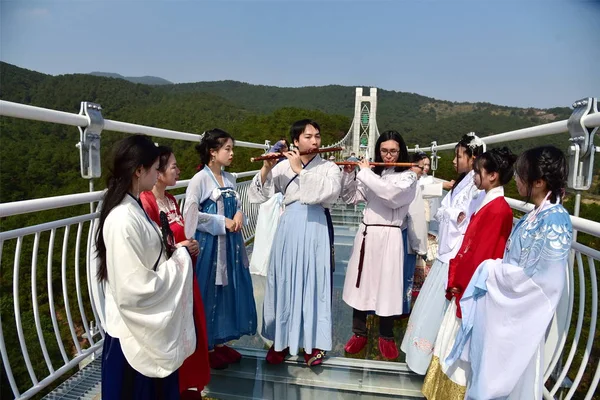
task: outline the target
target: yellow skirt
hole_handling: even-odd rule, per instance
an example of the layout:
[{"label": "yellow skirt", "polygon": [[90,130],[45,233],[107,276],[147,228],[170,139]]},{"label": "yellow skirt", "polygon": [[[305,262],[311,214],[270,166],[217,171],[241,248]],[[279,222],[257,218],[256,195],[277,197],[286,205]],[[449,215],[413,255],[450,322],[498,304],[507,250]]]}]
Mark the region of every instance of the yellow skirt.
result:
[{"label": "yellow skirt", "polygon": [[466,387],[457,384],[450,379],[442,370],[438,356],[433,356],[433,357],[424,380],[422,391],[427,400],[464,400],[466,392]]}]

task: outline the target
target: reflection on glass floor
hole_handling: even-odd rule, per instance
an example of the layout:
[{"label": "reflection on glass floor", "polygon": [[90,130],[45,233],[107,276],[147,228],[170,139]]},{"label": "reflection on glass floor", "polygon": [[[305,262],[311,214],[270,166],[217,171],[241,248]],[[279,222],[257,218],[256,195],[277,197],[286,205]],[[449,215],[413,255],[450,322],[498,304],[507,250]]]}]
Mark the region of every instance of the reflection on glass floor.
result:
[{"label": "reflection on glass floor", "polygon": [[[241,363],[220,371],[213,371],[211,383],[206,389],[208,396],[223,399],[273,399],[277,400],[310,399],[356,399],[415,398],[422,397],[420,390],[423,382],[423,378],[410,372],[403,362],[403,352],[396,362],[381,361],[377,343],[377,334],[372,335],[365,349],[351,358],[345,356],[344,345],[351,335],[352,309],[343,302],[342,293],[346,268],[350,256],[357,227],[361,219],[360,210],[340,205],[331,210],[335,229],[335,249],[336,267],[334,275],[333,312],[333,350],[329,352],[323,366],[309,369],[305,364],[302,356],[288,358],[284,364],[276,366],[267,364],[265,360],[266,351],[270,345],[258,335],[243,338],[233,344],[244,356]],[[264,297],[265,277],[253,275],[254,292],[257,306],[260,333],[262,319],[262,306]],[[398,348],[404,334],[406,320],[396,321],[394,331]],[[370,329],[374,332],[378,331],[376,318],[370,317],[368,323]],[[251,256],[251,245],[248,250]]]}]

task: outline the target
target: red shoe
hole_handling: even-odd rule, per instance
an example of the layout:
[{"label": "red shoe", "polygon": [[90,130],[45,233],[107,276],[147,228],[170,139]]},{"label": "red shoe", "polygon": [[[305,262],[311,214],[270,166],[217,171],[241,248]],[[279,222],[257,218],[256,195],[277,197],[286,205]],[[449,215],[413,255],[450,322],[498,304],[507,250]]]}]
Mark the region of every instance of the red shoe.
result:
[{"label": "red shoe", "polygon": [[380,337],[379,340],[379,349],[381,354],[385,359],[392,360],[398,358],[399,354],[394,339],[387,339]]},{"label": "red shoe", "polygon": [[325,351],[317,349],[313,349],[312,353],[308,354],[305,351],[304,356],[304,357],[306,364],[310,367],[316,366],[322,364],[323,361],[326,353]]},{"label": "red shoe", "polygon": [[227,368],[229,363],[227,361],[221,354],[215,351],[209,351],[209,364],[212,369],[216,369],[218,370]]},{"label": "red shoe", "polygon": [[346,344],[344,348],[346,352],[350,354],[354,354],[358,353],[366,346],[367,342],[367,337],[363,336],[361,336],[353,335]]},{"label": "red shoe", "polygon": [[230,347],[224,345],[222,346],[215,346],[215,351],[221,355],[223,359],[224,359],[230,364],[234,363],[238,363],[241,361],[242,355],[237,351]]},{"label": "red shoe", "polygon": [[281,351],[275,351],[274,348],[274,344],[269,350],[267,354],[266,359],[267,363],[275,365],[283,363],[285,361],[285,357],[289,354],[289,349],[287,348]]},{"label": "red shoe", "polygon": [[202,396],[201,391],[191,390],[188,389],[180,394],[180,400],[201,400]]}]

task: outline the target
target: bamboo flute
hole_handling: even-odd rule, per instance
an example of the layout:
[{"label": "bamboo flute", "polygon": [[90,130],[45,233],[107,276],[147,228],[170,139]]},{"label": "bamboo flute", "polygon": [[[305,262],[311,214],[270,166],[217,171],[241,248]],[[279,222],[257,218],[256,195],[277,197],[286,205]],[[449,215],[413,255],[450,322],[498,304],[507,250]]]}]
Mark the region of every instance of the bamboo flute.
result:
[{"label": "bamboo flute", "polygon": [[[369,162],[369,165],[374,166],[395,167],[411,167],[416,166],[419,164],[407,163],[396,163],[374,162]],[[335,164],[342,166],[357,166],[360,162],[344,161],[342,162],[335,162]]]},{"label": "bamboo flute", "polygon": [[[330,148],[322,148],[301,152],[298,154],[302,155],[306,155],[319,153],[332,152],[339,152],[345,149],[342,147],[332,147]],[[282,157],[285,157],[284,153],[276,152],[278,153],[270,153],[260,156],[251,158],[250,161],[253,162],[267,160],[278,159]]]}]

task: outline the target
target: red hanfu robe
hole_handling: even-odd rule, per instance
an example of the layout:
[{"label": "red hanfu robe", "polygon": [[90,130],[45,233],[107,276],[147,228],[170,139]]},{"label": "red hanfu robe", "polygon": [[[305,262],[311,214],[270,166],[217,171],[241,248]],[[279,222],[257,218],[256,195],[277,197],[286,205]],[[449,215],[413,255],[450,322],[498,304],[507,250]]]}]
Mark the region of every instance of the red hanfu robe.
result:
[{"label": "red hanfu robe", "polygon": [[[463,318],[459,302],[475,271],[482,262],[488,259],[495,259],[503,257],[505,246],[512,229],[513,215],[510,207],[502,195],[492,200],[477,211],[471,218],[460,249],[456,256],[449,262],[448,284],[446,298],[451,301],[453,296],[457,306],[457,318]],[[459,293],[450,293],[451,288],[457,288]]]},{"label": "red hanfu robe", "polygon": [[[196,331],[197,344],[195,352],[185,360],[183,364],[179,369],[179,384],[180,392],[193,388],[197,388],[199,392],[210,382],[210,370],[208,358],[208,348],[204,308],[195,273],[193,274],[193,312]],[[176,243],[186,240],[183,223],[183,218],[177,200],[170,194],[165,192],[165,196],[174,207],[170,207],[167,215],[168,221]],[[155,196],[151,191],[140,193],[140,199],[144,208],[150,219],[160,226],[160,211]],[[191,257],[194,267],[196,262],[196,257]],[[181,224],[176,221],[178,217]]]}]

